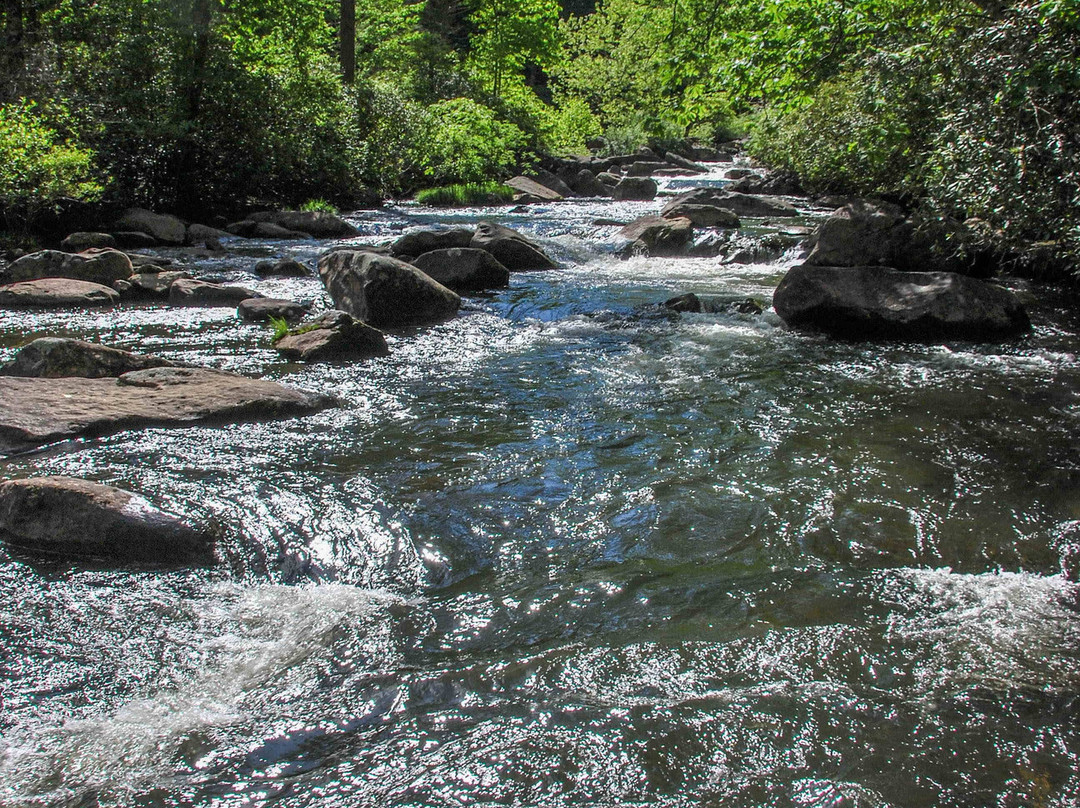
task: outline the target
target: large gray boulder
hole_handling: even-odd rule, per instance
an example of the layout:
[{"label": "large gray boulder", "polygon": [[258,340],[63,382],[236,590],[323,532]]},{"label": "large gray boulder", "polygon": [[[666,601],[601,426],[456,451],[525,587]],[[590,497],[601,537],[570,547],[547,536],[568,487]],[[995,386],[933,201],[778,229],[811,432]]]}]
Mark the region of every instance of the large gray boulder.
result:
[{"label": "large gray boulder", "polygon": [[203,563],[212,560],[213,533],[206,529],[193,527],[173,515],[163,512],[142,497],[122,489],[75,478],[56,476],[14,480],[0,484],[0,536],[8,544],[36,555],[67,559],[107,559],[118,562],[184,563]]},{"label": "large gray boulder", "polygon": [[318,265],[320,276],[337,309],[344,311],[355,318],[378,328],[398,328],[431,324],[452,318],[460,307],[461,299],[456,293],[435,281],[415,267],[393,258],[365,252],[336,251],[323,256]]},{"label": "large gray boulder", "polygon": [[125,253],[110,249],[94,249],[79,253],[68,253],[52,250],[45,250],[26,255],[11,263],[6,270],[6,278],[12,282],[28,281],[44,278],[65,278],[106,285],[131,276],[134,268],[130,259]]},{"label": "large gray boulder", "polygon": [[657,182],[647,177],[626,177],[621,179],[612,191],[612,197],[617,201],[650,201],[655,198],[658,190]]},{"label": "large gray boulder", "polygon": [[158,243],[178,246],[184,244],[187,228],[183,221],[172,215],[154,213],[148,210],[140,208],[129,208],[113,225],[112,229],[115,233],[132,232],[145,234],[152,237]]},{"label": "large gray boulder", "polygon": [[510,272],[490,253],[484,250],[471,248],[453,248],[427,252],[415,259],[413,265],[444,286],[458,293],[504,287],[509,284]]},{"label": "large gray boulder", "polygon": [[44,278],[39,280],[27,281],[0,286],[0,308],[84,308],[116,305],[120,299],[120,295],[116,290],[100,284],[63,278]]},{"label": "large gray boulder", "polygon": [[927,229],[920,229],[897,205],[881,202],[853,201],[838,209],[820,225],[811,239],[814,246],[806,260],[808,264],[824,266],[854,266],[883,265],[907,271],[944,270],[961,268],[947,262],[935,248],[934,241]]},{"label": "large gray boulder", "polygon": [[754,196],[732,192],[716,188],[705,187],[695,189],[678,196],[667,205],[662,213],[687,205],[703,205],[727,209],[738,216],[761,218],[777,218],[796,217],[800,215],[797,209],[786,201],[768,196]]},{"label": "large gray boulder", "polygon": [[391,245],[390,252],[394,257],[403,256],[415,257],[434,250],[469,247],[474,234],[474,230],[462,228],[454,228],[446,230],[421,230],[405,234]]},{"label": "large gray boulder", "polygon": [[389,355],[389,350],[384,335],[379,331],[341,311],[329,311],[299,329],[294,330],[275,342],[274,348],[287,358],[310,362],[321,361],[347,361]]},{"label": "large gray boulder", "polygon": [[197,368],[162,367],[129,372],[116,379],[0,377],[0,456],[50,443],[80,437],[91,437],[154,426],[184,426],[200,423],[234,423],[307,414],[335,405],[332,397],[220,371]]},{"label": "large gray boulder", "polygon": [[68,377],[101,378],[117,377],[128,372],[157,367],[171,367],[175,364],[161,357],[137,354],[103,345],[73,339],[45,337],[34,340],[19,350],[14,359],[0,370],[0,375],[39,378],[61,378]]},{"label": "large gray boulder", "polygon": [[530,178],[538,183],[563,197],[572,197],[576,195],[573,189],[557,175],[544,169],[537,169]]},{"label": "large gray boulder", "polygon": [[235,307],[245,300],[263,297],[263,295],[245,287],[213,283],[191,279],[177,279],[169,286],[169,304],[173,306],[190,307]]},{"label": "large gray boulder", "polygon": [[491,222],[480,222],[468,246],[488,251],[504,266],[511,271],[543,270],[556,268],[556,264],[535,244],[516,231]]},{"label": "large gray boulder", "polygon": [[786,323],[795,328],[817,330],[845,338],[935,341],[956,339],[982,341],[1000,340],[1030,331],[1030,322],[1023,306],[1013,294],[1004,288],[954,273],[912,273],[881,267],[830,267],[799,265],[790,270],[774,293],[773,304],[777,313]]},{"label": "large gray boulder", "polygon": [[322,239],[337,238],[348,238],[359,235],[359,230],[335,214],[323,211],[278,211],[253,213],[247,219],[258,224],[271,224],[289,231],[304,233],[313,237]]},{"label": "large gray boulder", "polygon": [[642,253],[653,256],[671,256],[684,254],[693,238],[692,222],[686,218],[663,218],[655,216],[645,216],[627,225],[620,231],[620,237],[627,242],[620,250],[624,256],[637,253]]}]

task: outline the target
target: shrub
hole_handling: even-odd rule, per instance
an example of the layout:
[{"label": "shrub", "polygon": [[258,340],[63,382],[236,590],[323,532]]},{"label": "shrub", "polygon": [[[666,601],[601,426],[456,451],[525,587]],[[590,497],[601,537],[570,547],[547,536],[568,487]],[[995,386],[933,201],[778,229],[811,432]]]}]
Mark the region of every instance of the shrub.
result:
[{"label": "shrub", "polygon": [[309,199],[300,205],[299,210],[307,212],[324,212],[333,214],[337,214],[337,208],[326,200],[322,199]]},{"label": "shrub", "polygon": [[0,105],[0,206],[10,228],[26,224],[45,211],[56,206],[64,197],[91,201],[103,190],[93,172],[93,152],[62,140],[29,103]]},{"label": "shrub", "polygon": [[437,103],[430,108],[432,132],[430,150],[425,159],[425,174],[436,181],[474,183],[505,175],[518,163],[526,144],[525,134],[515,125],[498,119],[493,111],[467,98],[459,98]]}]

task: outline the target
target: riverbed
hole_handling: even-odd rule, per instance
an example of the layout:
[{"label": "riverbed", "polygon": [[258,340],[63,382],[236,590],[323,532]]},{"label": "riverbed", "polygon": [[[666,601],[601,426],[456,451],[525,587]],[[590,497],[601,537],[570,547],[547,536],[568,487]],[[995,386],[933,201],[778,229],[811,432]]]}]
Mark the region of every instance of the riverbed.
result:
[{"label": "riverbed", "polygon": [[[405,203],[348,215],[367,243],[386,243],[412,228],[493,220],[534,237],[560,264],[558,271],[514,273],[509,289],[467,299],[457,319],[388,337],[392,355],[347,365],[290,365],[271,349],[269,327],[241,322],[233,309],[179,309],[150,305],[81,313],[0,312],[0,360],[34,336],[71,336],[336,394],[344,406],[304,418],[217,428],[154,429],[68,443],[4,461],[4,478],[65,473],[135,490],[169,511],[224,529],[212,568],[127,570],[42,562],[0,550],[0,806],[20,806],[710,806],[1071,806],[1080,792],[1080,630],[1076,590],[1060,573],[1061,546],[1080,538],[1080,323],[1065,293],[1005,279],[1029,303],[1033,334],[997,345],[846,342],[789,331],[768,307],[773,290],[800,251],[782,240],[748,263],[712,258],[617,258],[617,227],[594,223],[658,212],[658,201],[573,200],[542,206],[441,211]],[[328,307],[318,278],[258,280],[255,261],[286,254],[310,264],[333,242],[236,241],[224,257],[163,249],[182,269]],[[766,313],[672,314],[656,305],[683,292],[759,300]],[[747,221],[747,245],[792,224]],[[720,167],[703,180],[671,180],[664,190],[724,183]],[[827,212],[796,199],[810,225]]]}]

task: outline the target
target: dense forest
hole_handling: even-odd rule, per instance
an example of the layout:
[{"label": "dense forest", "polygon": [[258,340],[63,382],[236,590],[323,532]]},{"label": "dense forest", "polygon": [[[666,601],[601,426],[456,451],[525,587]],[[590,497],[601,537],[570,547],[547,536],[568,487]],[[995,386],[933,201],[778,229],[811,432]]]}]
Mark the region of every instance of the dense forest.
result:
[{"label": "dense forest", "polygon": [[259,204],[351,206],[442,184],[504,178],[546,154],[583,153],[589,146],[613,153],[690,137],[704,143],[743,138],[749,154],[769,167],[795,172],[808,191],[884,196],[938,221],[972,220],[980,244],[1021,256],[1040,251],[1068,261],[1080,253],[1080,8],[1078,0],[624,0],[560,2],[549,0],[299,0],[6,0],[0,10],[0,202],[5,230],[18,234],[77,200],[191,213],[230,212]]}]

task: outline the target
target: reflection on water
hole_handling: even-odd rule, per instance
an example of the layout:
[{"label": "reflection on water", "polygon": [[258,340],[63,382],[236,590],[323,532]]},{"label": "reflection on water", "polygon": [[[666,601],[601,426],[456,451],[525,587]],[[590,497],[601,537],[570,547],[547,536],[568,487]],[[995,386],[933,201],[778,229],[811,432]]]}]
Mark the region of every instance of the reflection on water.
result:
[{"label": "reflection on water", "polygon": [[[31,335],[66,334],[337,393],[345,406],[302,419],[215,429],[151,430],[76,443],[6,462],[5,476],[66,472],[135,489],[173,511],[228,526],[212,571],[126,571],[42,566],[0,553],[0,806],[381,805],[1068,806],[1080,789],[1080,644],[1074,591],[1058,574],[1059,545],[1080,525],[1076,325],[1067,304],[1046,293],[1034,304],[1035,335],[1000,346],[857,345],[786,332],[774,315],[662,315],[652,305],[684,291],[767,300],[794,254],[768,264],[722,264],[719,259],[613,259],[615,228],[592,223],[654,212],[660,204],[577,201],[516,213],[471,210],[447,214],[405,205],[355,216],[367,242],[388,242],[410,226],[493,217],[536,236],[565,266],[557,272],[515,274],[509,290],[469,300],[456,321],[390,339],[392,356],[348,366],[291,366],[269,349],[267,328],[238,322],[232,310],[149,307],[82,314],[0,312],[3,356]],[[164,252],[196,273],[224,276],[268,293],[327,304],[317,279],[254,279],[255,260],[282,251],[311,263],[326,243],[254,244],[224,258]]]}]

